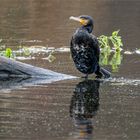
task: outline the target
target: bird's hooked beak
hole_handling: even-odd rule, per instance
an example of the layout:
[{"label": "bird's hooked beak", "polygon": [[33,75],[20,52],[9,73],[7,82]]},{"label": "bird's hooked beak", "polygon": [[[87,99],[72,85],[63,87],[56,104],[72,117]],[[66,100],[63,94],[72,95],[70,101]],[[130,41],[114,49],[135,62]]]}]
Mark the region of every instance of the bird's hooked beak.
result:
[{"label": "bird's hooked beak", "polygon": [[71,20],[74,20],[79,22],[83,25],[86,26],[88,22],[88,20],[78,17],[76,17],[72,16],[68,18]]}]

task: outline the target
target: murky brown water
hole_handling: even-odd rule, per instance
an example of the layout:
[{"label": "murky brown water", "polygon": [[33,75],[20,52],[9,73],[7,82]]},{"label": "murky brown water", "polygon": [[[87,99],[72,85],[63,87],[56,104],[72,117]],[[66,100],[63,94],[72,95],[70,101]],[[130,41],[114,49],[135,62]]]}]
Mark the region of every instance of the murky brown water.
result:
[{"label": "murky brown water", "polygon": [[[0,139],[5,140],[20,140],[24,139],[35,140],[89,140],[139,140],[140,128],[140,113],[139,109],[140,103],[140,58],[139,54],[134,54],[132,55],[123,55],[123,60],[118,73],[113,73],[113,79],[109,81],[99,83],[96,81],[84,81],[81,79],[67,80],[35,86],[13,87],[6,82],[0,85]],[[93,16],[95,20],[95,31],[96,36],[103,34],[111,34],[112,31],[119,29],[124,42],[124,50],[130,50],[132,51],[139,47],[140,41],[139,37],[140,35],[140,1],[138,0],[97,0],[46,0],[0,0],[0,38],[5,39],[6,46],[11,46],[15,49],[17,45],[23,44],[48,46],[57,48],[69,46],[69,41],[74,30],[78,25],[75,23],[69,21],[69,16],[73,15],[75,16],[83,14],[87,14]],[[38,58],[34,60],[29,60],[23,61],[33,65],[50,69],[55,71],[72,75],[81,76],[81,75],[75,68],[68,52],[55,53],[56,61],[50,63],[46,60]],[[39,40],[31,43],[30,40]]]}]

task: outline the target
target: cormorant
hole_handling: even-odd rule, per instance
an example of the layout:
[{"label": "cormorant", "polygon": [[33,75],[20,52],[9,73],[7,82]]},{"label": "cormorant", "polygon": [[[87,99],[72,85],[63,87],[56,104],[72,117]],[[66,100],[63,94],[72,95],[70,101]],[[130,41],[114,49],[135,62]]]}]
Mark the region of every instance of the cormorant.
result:
[{"label": "cormorant", "polygon": [[109,78],[110,76],[110,72],[102,68],[100,68],[99,63],[99,59],[100,51],[99,44],[97,39],[92,33],[94,25],[92,17],[87,15],[82,15],[78,17],[75,17],[71,16],[70,19],[80,22],[82,26],[76,30],[77,31],[73,34],[70,45],[71,54],[76,67],[79,71],[87,75],[85,77],[87,78],[89,74],[95,73],[97,78],[101,78],[103,75],[105,78]]}]

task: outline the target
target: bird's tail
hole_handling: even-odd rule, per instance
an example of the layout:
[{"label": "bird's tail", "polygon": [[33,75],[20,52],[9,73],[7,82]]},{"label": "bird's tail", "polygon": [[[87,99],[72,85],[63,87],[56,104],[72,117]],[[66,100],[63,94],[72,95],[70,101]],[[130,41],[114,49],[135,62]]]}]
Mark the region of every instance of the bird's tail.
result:
[{"label": "bird's tail", "polygon": [[104,78],[110,78],[111,77],[111,73],[107,70],[101,67],[100,70],[101,72],[104,76]]}]

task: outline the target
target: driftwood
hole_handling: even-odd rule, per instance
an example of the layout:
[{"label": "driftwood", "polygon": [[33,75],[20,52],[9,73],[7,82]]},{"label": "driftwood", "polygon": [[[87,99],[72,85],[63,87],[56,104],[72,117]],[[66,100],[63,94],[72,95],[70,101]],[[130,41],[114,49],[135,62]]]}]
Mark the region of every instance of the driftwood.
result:
[{"label": "driftwood", "polygon": [[[31,83],[30,84],[48,83],[55,81],[59,81],[60,80],[76,78],[76,77],[64,74],[59,73],[49,70],[37,67],[31,65],[16,61],[15,60],[0,56],[0,82],[2,85],[2,82],[9,81],[8,84],[11,80],[13,84],[15,80],[16,83]],[[20,79],[20,82],[19,81]]]}]

